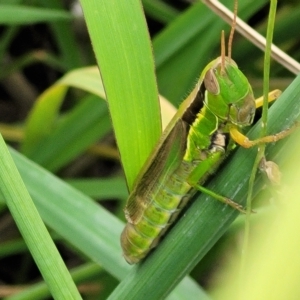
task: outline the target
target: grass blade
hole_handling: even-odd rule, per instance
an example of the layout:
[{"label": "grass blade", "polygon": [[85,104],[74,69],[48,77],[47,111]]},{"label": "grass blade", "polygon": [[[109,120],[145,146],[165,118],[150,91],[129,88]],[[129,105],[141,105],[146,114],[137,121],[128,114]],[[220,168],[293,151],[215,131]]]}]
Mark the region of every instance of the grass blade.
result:
[{"label": "grass blade", "polygon": [[158,99],[158,94],[154,70],[154,65],[149,35],[140,1],[136,0],[122,1],[111,0],[101,1],[82,1],[82,5],[89,32],[95,52],[104,86],[114,129],[122,162],[130,190],[137,175],[159,138],[161,131],[160,113]]},{"label": "grass blade", "polygon": [[2,137],[0,137],[1,158],[1,167],[0,178],[1,192],[6,201],[8,207],[21,233],[42,275],[47,283],[54,298],[61,299],[81,299],[80,295],[63,261],[50,236],[35,206],[8,151]]}]

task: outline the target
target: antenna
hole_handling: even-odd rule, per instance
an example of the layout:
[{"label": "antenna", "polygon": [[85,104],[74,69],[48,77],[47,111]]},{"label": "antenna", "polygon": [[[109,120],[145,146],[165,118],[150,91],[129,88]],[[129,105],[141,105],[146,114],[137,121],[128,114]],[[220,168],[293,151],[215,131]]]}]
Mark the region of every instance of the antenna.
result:
[{"label": "antenna", "polygon": [[235,0],[234,5],[234,15],[231,28],[230,34],[228,42],[228,55],[229,61],[231,60],[232,50],[232,45],[233,37],[236,25],[236,21],[238,6],[238,0]]},{"label": "antenna", "polygon": [[222,30],[221,35],[221,74],[224,74],[225,72],[225,49],[226,51],[225,46],[226,48],[225,43],[225,35],[224,30]]}]

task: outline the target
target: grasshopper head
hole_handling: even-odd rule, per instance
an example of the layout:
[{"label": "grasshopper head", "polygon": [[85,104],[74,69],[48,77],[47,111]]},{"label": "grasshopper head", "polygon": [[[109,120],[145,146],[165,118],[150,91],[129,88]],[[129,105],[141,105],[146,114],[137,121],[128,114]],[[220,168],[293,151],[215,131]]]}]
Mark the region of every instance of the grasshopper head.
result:
[{"label": "grasshopper head", "polygon": [[203,79],[206,90],[205,104],[218,118],[240,126],[247,126],[252,124],[255,111],[255,101],[251,87],[247,79],[242,72],[238,69],[237,65],[233,60],[226,57],[223,66],[222,63],[222,59],[220,56],[206,67],[203,73]]}]

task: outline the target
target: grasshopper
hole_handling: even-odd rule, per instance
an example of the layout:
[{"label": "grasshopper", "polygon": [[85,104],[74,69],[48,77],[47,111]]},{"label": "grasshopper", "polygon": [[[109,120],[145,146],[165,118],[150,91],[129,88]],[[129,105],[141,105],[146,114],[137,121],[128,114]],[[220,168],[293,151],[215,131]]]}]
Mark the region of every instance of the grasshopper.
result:
[{"label": "grasshopper", "polygon": [[[261,98],[255,100],[251,86],[246,77],[231,58],[231,46],[235,23],[234,19],[228,44],[228,56],[225,55],[225,49],[224,32],[222,33],[221,56],[209,63],[202,72],[193,90],[183,102],[163,133],[161,139],[139,174],[124,210],[127,223],[121,235],[121,243],[126,261],[131,264],[137,263],[142,259],[155,247],[188,202],[198,191],[206,193],[240,211],[244,212],[243,208],[232,200],[217,194],[207,189],[203,186],[208,178],[215,173],[220,165],[232,150],[238,145],[247,148],[263,143],[275,142],[290,134],[290,129],[255,140],[250,140],[240,131],[245,127],[250,126],[253,122],[256,108],[262,106]],[[270,92],[268,101],[273,101],[280,95],[279,91]]]}]

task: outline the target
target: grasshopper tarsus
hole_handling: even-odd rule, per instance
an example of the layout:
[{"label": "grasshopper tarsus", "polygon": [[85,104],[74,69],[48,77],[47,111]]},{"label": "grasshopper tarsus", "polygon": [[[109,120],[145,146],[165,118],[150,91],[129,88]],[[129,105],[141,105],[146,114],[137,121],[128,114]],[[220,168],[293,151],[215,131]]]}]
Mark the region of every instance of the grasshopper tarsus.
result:
[{"label": "grasshopper tarsus", "polygon": [[243,206],[232,200],[230,198],[224,197],[225,203],[226,204],[230,206],[235,209],[244,214],[246,213],[246,211],[243,207]]}]

